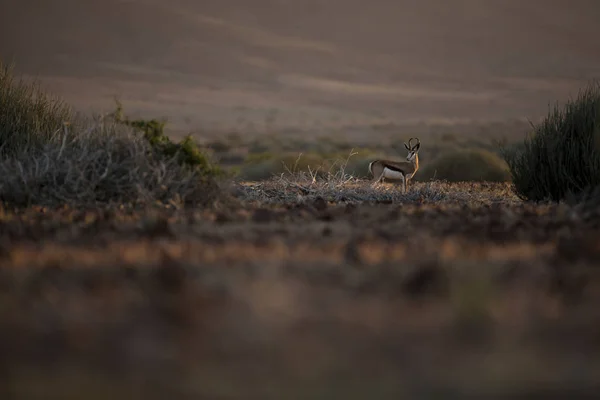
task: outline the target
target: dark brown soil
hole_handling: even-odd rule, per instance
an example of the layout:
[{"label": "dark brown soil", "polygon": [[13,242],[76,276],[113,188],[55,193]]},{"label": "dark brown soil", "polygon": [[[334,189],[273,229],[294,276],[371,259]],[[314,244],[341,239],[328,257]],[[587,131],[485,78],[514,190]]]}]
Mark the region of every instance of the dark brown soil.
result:
[{"label": "dark brown soil", "polygon": [[205,211],[162,209],[140,211],[118,210],[47,210],[5,211],[0,220],[0,399],[72,398],[163,399],[289,399],[508,398],[579,398],[596,394],[600,381],[600,211],[557,205],[526,205],[507,195],[505,202],[497,200],[507,187],[500,184],[475,188],[492,200],[467,202],[449,192],[445,202],[409,197],[404,201],[335,204],[325,195],[303,200],[274,202],[243,199],[242,207]]}]

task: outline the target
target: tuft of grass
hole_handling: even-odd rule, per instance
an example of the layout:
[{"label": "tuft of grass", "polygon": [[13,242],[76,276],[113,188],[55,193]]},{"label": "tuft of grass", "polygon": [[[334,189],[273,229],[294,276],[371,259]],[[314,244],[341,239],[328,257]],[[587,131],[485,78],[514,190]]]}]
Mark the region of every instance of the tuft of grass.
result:
[{"label": "tuft of grass", "polygon": [[28,83],[21,79],[17,80],[13,74],[14,64],[5,64],[0,61],[0,157],[6,157],[26,149],[42,145],[51,140],[63,131],[64,125],[72,121],[74,114],[71,108],[59,98],[48,94],[42,90],[37,82]]},{"label": "tuft of grass", "polygon": [[584,195],[594,191],[600,186],[600,149],[598,144],[600,136],[600,82],[594,82],[581,91],[576,99],[567,102],[562,108],[556,105],[539,125],[532,125],[533,134],[525,139],[522,148],[512,149],[502,148],[503,156],[509,166],[515,189],[521,199],[535,201],[560,201],[565,199]]},{"label": "tuft of grass", "polygon": [[274,176],[278,176],[282,174],[300,172],[312,174],[322,174],[333,166],[331,161],[324,158],[321,155],[312,153],[296,155],[286,154],[278,157],[271,153],[266,152],[264,153],[258,153],[250,154],[246,159],[245,164],[240,173],[239,178],[243,180],[249,180],[253,181],[264,180],[268,180]]}]

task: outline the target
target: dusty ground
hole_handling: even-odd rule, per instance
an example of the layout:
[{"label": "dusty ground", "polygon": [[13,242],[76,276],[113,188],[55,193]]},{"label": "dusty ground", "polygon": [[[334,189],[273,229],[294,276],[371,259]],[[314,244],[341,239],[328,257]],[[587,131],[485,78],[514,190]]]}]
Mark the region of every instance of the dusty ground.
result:
[{"label": "dusty ground", "polygon": [[108,210],[32,209],[16,213],[6,210],[0,219],[0,393],[2,399],[70,398],[114,398],[307,399],[488,398],[592,397],[600,384],[600,268],[600,211],[563,205],[528,205],[515,198],[507,184],[416,184],[406,197],[387,187],[372,189],[355,182],[342,187],[278,181],[269,183],[239,185],[234,192],[243,202],[241,208],[205,212],[162,208],[148,211]]}]

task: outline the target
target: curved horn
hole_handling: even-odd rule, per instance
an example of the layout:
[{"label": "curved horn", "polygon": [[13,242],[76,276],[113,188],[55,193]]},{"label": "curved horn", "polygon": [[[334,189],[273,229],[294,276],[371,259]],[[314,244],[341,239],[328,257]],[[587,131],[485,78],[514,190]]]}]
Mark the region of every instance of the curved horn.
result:
[{"label": "curved horn", "polygon": [[420,146],[420,140],[417,138],[413,138],[418,142],[415,145],[410,147],[412,151],[413,150],[414,150]]},{"label": "curved horn", "polygon": [[412,148],[412,147],[411,143],[414,138],[411,137],[408,142],[408,146],[411,150]]}]

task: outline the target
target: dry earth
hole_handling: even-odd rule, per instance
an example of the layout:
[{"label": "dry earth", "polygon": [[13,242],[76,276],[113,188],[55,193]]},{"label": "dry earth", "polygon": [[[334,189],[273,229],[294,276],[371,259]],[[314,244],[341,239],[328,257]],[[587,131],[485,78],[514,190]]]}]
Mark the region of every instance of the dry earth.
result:
[{"label": "dry earth", "polygon": [[[387,398],[509,398],[592,397],[600,381],[600,310],[597,305],[600,298],[600,211],[563,205],[530,205],[517,200],[508,184],[417,184],[406,197],[387,187],[372,189],[361,183],[345,184],[346,202],[328,202],[333,190],[280,180],[257,184],[239,184],[234,193],[242,200],[239,207],[223,207],[216,211],[189,211],[168,207],[142,211],[124,208],[107,210],[37,209],[15,212],[5,210],[0,221],[0,396],[5,399],[145,398],[276,399]],[[373,202],[359,199],[371,192]]]}]

